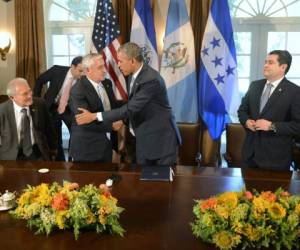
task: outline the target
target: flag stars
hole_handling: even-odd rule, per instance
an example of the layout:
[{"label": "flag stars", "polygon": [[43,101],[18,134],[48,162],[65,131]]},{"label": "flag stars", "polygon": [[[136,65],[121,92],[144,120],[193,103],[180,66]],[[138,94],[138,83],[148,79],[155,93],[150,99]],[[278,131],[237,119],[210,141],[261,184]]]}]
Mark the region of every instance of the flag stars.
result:
[{"label": "flag stars", "polygon": [[205,45],[202,51],[202,52],[204,56],[207,55],[208,57],[208,52],[209,48],[206,48]]},{"label": "flag stars", "polygon": [[222,57],[218,58],[219,57],[215,56],[215,59],[210,62],[213,62],[215,65],[216,68],[218,65],[222,66],[222,63],[221,62],[223,58]]},{"label": "flag stars", "polygon": [[216,80],[218,85],[221,83],[224,83],[224,79],[225,75],[223,76],[218,73],[217,77],[213,79]]},{"label": "flag stars", "polygon": [[234,72],[233,72],[235,68],[236,67],[232,67],[232,69],[229,64],[226,70],[227,74],[228,77],[230,74],[234,75]]},{"label": "flag stars", "polygon": [[220,47],[220,40],[222,39],[216,39],[214,36],[213,39],[210,43],[211,44],[212,44],[214,50],[215,48],[216,47]]}]

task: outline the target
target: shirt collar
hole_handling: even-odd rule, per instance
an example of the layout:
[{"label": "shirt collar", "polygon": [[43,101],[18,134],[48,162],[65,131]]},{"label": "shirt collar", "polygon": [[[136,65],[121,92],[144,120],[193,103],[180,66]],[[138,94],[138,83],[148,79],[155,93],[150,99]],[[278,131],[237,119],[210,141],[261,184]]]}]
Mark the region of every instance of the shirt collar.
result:
[{"label": "shirt collar", "polygon": [[135,80],[136,79],[141,70],[143,66],[143,62],[140,67],[132,76]]},{"label": "shirt collar", "polygon": [[285,77],[282,77],[272,82],[268,81],[265,83],[267,84],[271,83],[273,88],[275,89],[283,79]]},{"label": "shirt collar", "polygon": [[15,110],[18,112],[22,112],[20,111],[25,108],[26,109],[28,110],[26,111],[29,111],[29,107],[22,107],[16,104],[15,101],[13,101],[14,109]]}]

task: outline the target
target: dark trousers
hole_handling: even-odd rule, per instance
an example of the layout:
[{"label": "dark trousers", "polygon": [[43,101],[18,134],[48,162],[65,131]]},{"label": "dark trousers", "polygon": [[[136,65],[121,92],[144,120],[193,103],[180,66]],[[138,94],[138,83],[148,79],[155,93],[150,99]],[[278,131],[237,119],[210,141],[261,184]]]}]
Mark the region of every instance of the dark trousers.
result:
[{"label": "dark trousers", "polygon": [[31,155],[27,156],[23,154],[23,152],[22,148],[19,149],[17,157],[16,161],[17,160],[43,160],[41,153],[37,145],[35,144],[34,146],[33,144],[32,151]]},{"label": "dark trousers", "polygon": [[71,134],[72,115],[70,110],[67,105],[65,112],[62,114],[58,114],[57,110],[58,106],[55,104],[53,104],[50,110],[51,119],[55,130],[57,135],[58,141],[57,146],[58,144],[58,152],[55,160],[58,161],[66,161],[63,148],[62,131],[62,121],[65,123],[68,129],[70,134]]}]

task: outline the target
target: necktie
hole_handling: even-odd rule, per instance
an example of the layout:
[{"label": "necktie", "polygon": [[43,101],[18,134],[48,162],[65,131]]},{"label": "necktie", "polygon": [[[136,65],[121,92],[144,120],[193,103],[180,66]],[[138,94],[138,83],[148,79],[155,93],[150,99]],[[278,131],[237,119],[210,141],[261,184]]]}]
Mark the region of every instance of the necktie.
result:
[{"label": "necktie", "polygon": [[74,79],[73,77],[70,77],[67,81],[63,89],[62,94],[59,101],[58,112],[60,114],[64,113],[66,106],[67,106],[70,94],[70,92]]},{"label": "necktie", "polygon": [[28,109],[24,108],[20,110],[22,115],[21,120],[20,139],[20,148],[22,148],[24,156],[30,156],[32,152],[32,144],[31,137],[30,122],[29,118],[27,114],[27,110]]},{"label": "necktie", "polygon": [[112,110],[111,109],[110,102],[108,96],[104,87],[102,83],[99,83],[97,86],[98,94],[100,97],[103,105],[104,111]]},{"label": "necktie", "polygon": [[133,85],[134,85],[135,78],[132,76],[131,81],[129,87],[129,95],[132,94]]},{"label": "necktie", "polygon": [[270,96],[271,90],[273,86],[271,83],[267,83],[269,84],[266,84],[266,88],[261,97],[260,106],[260,112],[262,111]]}]

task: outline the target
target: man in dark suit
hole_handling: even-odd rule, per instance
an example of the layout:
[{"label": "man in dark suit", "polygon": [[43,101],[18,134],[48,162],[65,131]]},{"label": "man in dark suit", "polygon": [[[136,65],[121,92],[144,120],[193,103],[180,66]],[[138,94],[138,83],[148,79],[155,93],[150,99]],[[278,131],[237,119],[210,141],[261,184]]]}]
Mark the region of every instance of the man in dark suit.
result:
[{"label": "man in dark suit", "polygon": [[73,59],[70,67],[64,66],[55,65],[40,75],[37,80],[34,87],[34,96],[41,97],[42,89],[45,84],[49,83],[49,86],[44,96],[46,104],[51,116],[52,123],[54,127],[57,134],[58,142],[58,152],[56,160],[59,161],[65,161],[64,151],[62,145],[62,121],[64,122],[70,133],[71,131],[72,117],[71,112],[68,105],[68,100],[70,92],[71,87],[81,76],[83,71],[82,64],[82,57],[78,56]]},{"label": "man in dark suit", "polygon": [[[82,107],[92,112],[109,110],[116,107],[118,103],[115,98],[112,87],[111,81],[105,78],[106,71],[105,70],[104,61],[101,55],[97,54],[91,54],[84,57],[82,62],[85,74],[73,87],[71,91],[69,106],[74,114],[78,114],[78,108]],[[112,133],[112,122],[105,122],[93,121],[90,123],[83,125],[77,125],[74,119],[72,126],[70,149],[70,153],[74,161],[79,162],[112,162],[112,147],[117,148],[117,139],[116,134]],[[115,124],[121,126],[121,121]]]},{"label": "man in dark suit", "polygon": [[39,98],[32,98],[32,92],[26,80],[22,78],[17,78],[8,83],[7,89],[7,94],[10,99],[0,105],[0,160],[49,160],[55,158],[57,151],[57,141],[55,132],[51,123],[50,117],[45,102]]},{"label": "man in dark suit", "polygon": [[290,168],[292,153],[291,154],[293,137],[300,134],[300,88],[296,85],[285,78],[285,75],[288,71],[292,61],[292,57],[288,51],[280,50],[276,50],[269,53],[266,59],[263,72],[266,79],[256,81],[251,84],[248,91],[243,99],[238,111],[239,120],[245,128],[247,133],[242,150],[242,163],[244,167],[256,167],[269,169],[286,170]]},{"label": "man in dark suit", "polygon": [[122,119],[129,119],[129,124],[132,133],[136,138],[136,151],[137,163],[148,165],[172,165],[176,163],[178,145],[181,140],[178,129],[175,123],[171,108],[169,104],[165,83],[160,74],[149,66],[143,63],[143,57],[140,47],[134,43],[126,43],[119,48],[118,55],[119,67],[125,76],[130,76],[128,89],[129,95],[129,99],[128,103],[120,108],[106,112],[90,113],[84,109],[80,109],[82,113],[76,116],[77,124],[83,124],[94,120],[103,121],[103,123],[116,121]]}]

